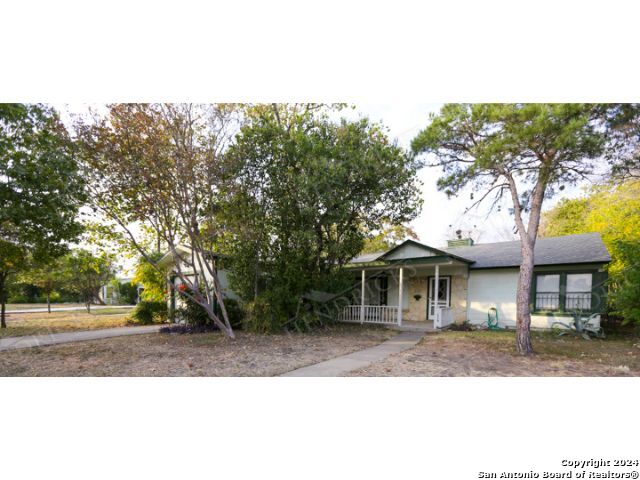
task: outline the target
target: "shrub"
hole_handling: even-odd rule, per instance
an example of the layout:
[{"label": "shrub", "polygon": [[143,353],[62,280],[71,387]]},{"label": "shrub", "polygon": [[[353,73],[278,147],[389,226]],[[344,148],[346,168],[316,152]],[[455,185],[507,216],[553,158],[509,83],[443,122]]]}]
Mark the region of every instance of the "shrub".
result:
[{"label": "shrub", "polygon": [[247,304],[245,321],[243,325],[245,329],[257,333],[269,333],[273,332],[273,327],[274,323],[271,317],[272,315],[270,305],[262,298],[257,298],[257,299]]},{"label": "shrub", "polygon": [[182,319],[187,325],[194,326],[204,326],[213,323],[205,309],[200,305],[185,295],[182,295],[182,305],[177,310],[178,317]]},{"label": "shrub", "polygon": [[132,313],[131,316],[137,323],[145,325],[153,323],[159,323],[166,322],[168,313],[167,304],[164,302],[151,302],[143,301],[138,303]]},{"label": "shrub", "polygon": [[132,305],[136,303],[138,297],[137,286],[130,282],[126,282],[118,285],[119,294],[121,303],[128,304]]},{"label": "shrub", "polygon": [[224,302],[231,326],[234,329],[242,329],[245,318],[245,311],[241,304],[237,301],[228,297]]}]

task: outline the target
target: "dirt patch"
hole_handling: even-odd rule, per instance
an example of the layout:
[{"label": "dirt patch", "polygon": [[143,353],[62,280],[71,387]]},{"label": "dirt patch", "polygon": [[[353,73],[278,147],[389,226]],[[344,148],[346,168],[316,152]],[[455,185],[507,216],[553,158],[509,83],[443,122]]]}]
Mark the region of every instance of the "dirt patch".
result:
[{"label": "dirt patch", "polygon": [[238,331],[236,340],[229,340],[220,333],[186,334],[154,334],[123,337],[64,345],[0,352],[0,375],[5,376],[273,376],[305,366],[376,345],[396,334],[384,328],[341,325],[310,334],[258,335]]},{"label": "dirt patch", "polygon": [[350,376],[554,376],[640,376],[640,338],[616,338],[588,341],[579,338],[567,337],[559,338],[549,333],[533,333],[533,341],[536,354],[530,357],[521,357],[515,352],[513,332],[445,332],[434,335],[428,335],[414,348],[402,353],[391,356],[384,361],[350,373]]}]

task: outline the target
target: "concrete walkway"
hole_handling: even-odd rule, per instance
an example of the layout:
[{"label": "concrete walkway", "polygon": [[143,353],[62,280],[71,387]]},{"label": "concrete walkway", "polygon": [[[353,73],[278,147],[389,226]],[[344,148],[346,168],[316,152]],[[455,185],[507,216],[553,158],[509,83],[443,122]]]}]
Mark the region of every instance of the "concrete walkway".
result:
[{"label": "concrete walkway", "polygon": [[[98,305],[91,305],[91,311],[105,309],[131,309],[135,307],[135,305],[104,305],[106,306]],[[43,307],[45,308],[8,310],[5,314],[16,314],[33,313],[37,313],[48,312],[47,308]],[[52,305],[51,311],[52,313],[56,312],[79,311],[86,311],[86,307],[53,307]]]},{"label": "concrete walkway", "polygon": [[150,325],[152,326],[124,327],[79,331],[74,331],[42,335],[38,335],[17,337],[12,337],[0,339],[0,351],[51,345],[83,341],[103,339],[122,336],[133,335],[157,332],[161,327],[161,325]]},{"label": "concrete walkway", "polygon": [[302,368],[288,372],[282,375],[284,377],[328,377],[339,376],[354,370],[366,367],[376,362],[382,361],[390,355],[404,351],[416,345],[424,336],[426,332],[409,331],[405,331],[384,342],[379,345]]}]

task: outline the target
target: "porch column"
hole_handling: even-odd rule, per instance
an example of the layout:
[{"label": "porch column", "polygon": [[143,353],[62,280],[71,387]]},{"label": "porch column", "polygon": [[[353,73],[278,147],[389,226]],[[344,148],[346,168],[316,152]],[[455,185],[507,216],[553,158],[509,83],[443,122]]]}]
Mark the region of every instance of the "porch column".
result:
[{"label": "porch column", "polygon": [[438,300],[439,296],[439,265],[435,265],[434,289],[434,317],[435,315],[434,323],[434,327],[439,328],[439,304]]},{"label": "porch column", "polygon": [[361,273],[361,300],[360,317],[360,321],[362,325],[364,323],[365,315],[365,280],[366,282],[365,274],[365,270],[363,269]]},{"label": "porch column", "polygon": [[399,269],[399,285],[398,292],[399,290],[398,311],[398,325],[401,326],[402,324],[402,311],[403,289],[403,269],[401,266]]}]

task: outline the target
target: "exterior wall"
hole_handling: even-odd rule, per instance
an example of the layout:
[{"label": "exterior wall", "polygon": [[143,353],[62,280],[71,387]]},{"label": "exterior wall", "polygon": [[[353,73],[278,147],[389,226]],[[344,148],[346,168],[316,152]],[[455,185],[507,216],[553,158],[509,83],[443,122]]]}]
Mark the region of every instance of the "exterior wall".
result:
[{"label": "exterior wall", "polygon": [[463,323],[467,318],[468,279],[468,275],[453,275],[451,278],[451,305],[453,316],[454,323]]},{"label": "exterior wall", "polygon": [[[516,306],[517,288],[519,269],[515,268],[503,269],[471,270],[469,274],[467,319],[474,324],[482,324],[486,322],[489,308],[494,307],[498,310],[498,320],[501,326],[506,326],[510,328],[515,328],[517,315]],[[550,314],[531,314],[531,328],[549,329],[554,322],[567,320],[561,316]],[[564,269],[571,269],[571,266]]]},{"label": "exterior wall", "polygon": [[[407,309],[403,311],[403,316],[406,320],[417,321],[426,321],[427,285],[427,276],[421,276],[419,277],[412,277],[407,280],[408,299],[409,303]],[[416,301],[413,295],[419,295],[421,296],[420,300]]]},{"label": "exterior wall", "polygon": [[[427,314],[428,282],[428,278],[435,274],[431,272],[415,276],[411,276],[405,279],[404,290],[406,293],[403,305],[403,318],[407,320],[416,321],[425,321]],[[453,316],[456,323],[461,323],[465,321],[467,317],[467,279],[466,268],[450,268],[442,267],[440,276],[451,276],[451,295],[450,299]],[[420,295],[420,299],[416,300],[414,295]],[[397,285],[396,287],[396,297],[397,295]],[[393,305],[398,305],[396,301]]]},{"label": "exterior wall", "polygon": [[424,248],[420,247],[416,245],[409,244],[402,247],[397,250],[386,257],[384,257],[388,260],[409,259],[411,258],[422,257],[434,256],[434,253]]},{"label": "exterior wall", "polygon": [[487,322],[488,309],[494,307],[498,310],[498,318],[500,323],[511,327],[515,327],[516,313],[516,295],[518,276],[518,269],[496,269],[494,270],[471,270],[469,273],[467,318],[470,323],[479,324]]}]

